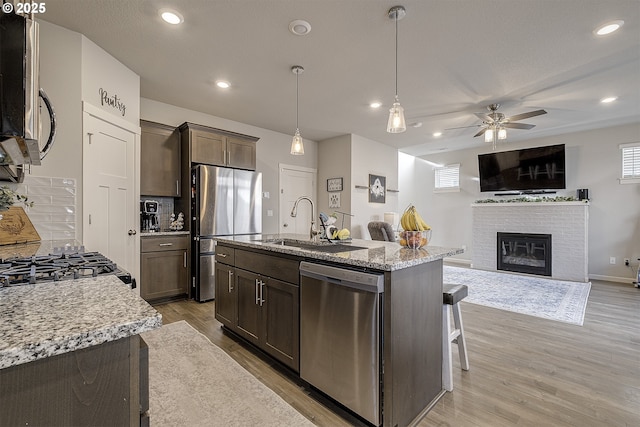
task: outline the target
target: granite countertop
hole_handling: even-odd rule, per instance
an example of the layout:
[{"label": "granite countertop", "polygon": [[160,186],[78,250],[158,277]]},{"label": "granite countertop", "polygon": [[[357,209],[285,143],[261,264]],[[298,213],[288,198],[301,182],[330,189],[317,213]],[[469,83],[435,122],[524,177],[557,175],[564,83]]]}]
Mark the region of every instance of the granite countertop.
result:
[{"label": "granite countertop", "polygon": [[0,370],[5,368],[139,334],[143,332],[158,328],[162,325],[162,317],[158,312],[115,276],[109,275],[82,279],[0,288]]},{"label": "granite countertop", "polygon": [[191,231],[185,230],[181,230],[179,231],[169,231],[147,232],[141,232],[140,235],[141,237],[156,236],[180,235],[189,235]]},{"label": "granite countertop", "polygon": [[[289,234],[284,234],[264,235],[213,237],[219,242],[228,242],[239,246],[299,256],[309,259],[315,259],[332,262],[339,264],[370,268],[375,270],[392,271],[398,270],[421,264],[438,260],[464,252],[463,248],[453,248],[433,246],[426,246],[416,250],[403,247],[398,242],[388,242],[354,239],[348,242],[337,242],[347,245],[363,247],[363,249],[332,253],[318,251],[279,244],[282,239],[294,240],[301,243],[313,243],[308,236]],[[330,244],[324,241],[316,243]]]}]

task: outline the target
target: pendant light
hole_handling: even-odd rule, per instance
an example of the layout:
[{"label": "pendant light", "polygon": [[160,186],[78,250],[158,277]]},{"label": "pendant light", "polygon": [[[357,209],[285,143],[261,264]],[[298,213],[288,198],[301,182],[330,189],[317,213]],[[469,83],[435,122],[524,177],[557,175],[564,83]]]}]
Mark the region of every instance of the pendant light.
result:
[{"label": "pendant light", "polygon": [[406,131],[406,126],[403,107],[400,104],[398,94],[398,21],[404,18],[406,14],[406,9],[402,6],[395,6],[388,10],[388,18],[395,20],[395,97],[394,102],[390,110],[389,118],[387,128],[387,132],[392,133],[401,133]]},{"label": "pendant light", "polygon": [[291,149],[290,153],[293,155],[304,155],[304,149],[302,137],[301,137],[298,124],[299,108],[299,90],[298,79],[300,74],[304,72],[304,67],[297,65],[291,68],[292,72],[296,75],[296,130],[292,140]]}]

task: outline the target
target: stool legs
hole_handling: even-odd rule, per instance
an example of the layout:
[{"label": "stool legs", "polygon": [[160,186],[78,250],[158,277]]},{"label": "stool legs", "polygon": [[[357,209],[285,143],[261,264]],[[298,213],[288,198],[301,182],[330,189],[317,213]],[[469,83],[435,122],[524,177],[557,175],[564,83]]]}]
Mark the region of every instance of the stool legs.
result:
[{"label": "stool legs", "polygon": [[[443,387],[448,391],[453,391],[452,352],[452,343],[456,342],[459,354],[461,367],[464,370],[469,370],[469,364],[467,355],[466,344],[463,331],[463,325],[460,313],[459,304],[458,303],[451,305],[447,304],[443,304],[443,330],[442,339],[443,351],[442,374]],[[453,312],[453,326],[451,320],[451,312]]]},{"label": "stool legs", "polygon": [[459,304],[455,304],[452,306],[455,328],[459,331],[459,335],[457,341],[461,367],[464,370],[469,370],[469,364],[467,355],[466,342],[464,334],[463,324],[461,315],[460,310]]}]

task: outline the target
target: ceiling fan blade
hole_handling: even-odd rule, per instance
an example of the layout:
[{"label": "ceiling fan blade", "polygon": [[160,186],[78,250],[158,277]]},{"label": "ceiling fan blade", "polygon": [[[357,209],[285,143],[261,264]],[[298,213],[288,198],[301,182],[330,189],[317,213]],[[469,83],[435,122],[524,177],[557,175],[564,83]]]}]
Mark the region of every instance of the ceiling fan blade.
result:
[{"label": "ceiling fan blade", "polygon": [[473,136],[476,137],[483,135],[486,132],[488,128],[484,128],[482,129]]},{"label": "ceiling fan blade", "polygon": [[525,129],[527,130],[532,128],[536,126],[531,124],[517,123],[504,123],[500,126],[507,128],[520,129]]},{"label": "ceiling fan blade", "polygon": [[482,126],[481,124],[478,124],[474,125],[458,127],[446,128],[444,129],[445,131],[450,130],[463,129],[470,128],[474,128]]},{"label": "ceiling fan blade", "polygon": [[506,120],[512,121],[516,121],[525,119],[545,114],[547,113],[545,110],[541,109],[542,110],[537,110],[526,113],[518,114],[507,118]]},{"label": "ceiling fan blade", "polygon": [[478,118],[484,121],[489,123],[493,123],[493,118],[488,115],[484,113],[474,113]]}]

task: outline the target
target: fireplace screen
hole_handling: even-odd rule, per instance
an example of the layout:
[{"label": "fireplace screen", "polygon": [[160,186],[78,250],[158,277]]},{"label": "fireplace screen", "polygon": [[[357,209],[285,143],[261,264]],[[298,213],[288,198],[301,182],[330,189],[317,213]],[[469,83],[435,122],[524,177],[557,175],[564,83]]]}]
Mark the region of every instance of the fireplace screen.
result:
[{"label": "fireplace screen", "polygon": [[499,270],[533,274],[551,276],[551,234],[543,234],[507,233],[497,232],[497,269]]}]

